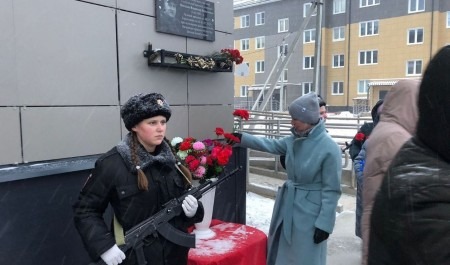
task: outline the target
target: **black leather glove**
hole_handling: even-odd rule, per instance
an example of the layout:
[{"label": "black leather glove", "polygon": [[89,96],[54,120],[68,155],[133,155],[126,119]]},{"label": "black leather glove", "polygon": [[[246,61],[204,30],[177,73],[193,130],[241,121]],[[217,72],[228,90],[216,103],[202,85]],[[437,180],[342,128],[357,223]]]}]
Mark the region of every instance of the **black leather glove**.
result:
[{"label": "black leather glove", "polygon": [[240,141],[242,137],[242,134],[241,133],[233,132],[235,133],[231,133],[236,137],[239,138]]},{"label": "black leather glove", "polygon": [[328,239],[329,235],[329,233],[322,230],[318,228],[315,228],[314,237],[313,237],[315,245],[316,244],[318,244],[327,239]]},{"label": "black leather glove", "polygon": [[232,145],[238,143],[240,143],[242,135],[241,133],[235,133],[237,132],[231,134],[236,138],[238,139],[231,139],[229,138],[226,140],[227,144]]}]

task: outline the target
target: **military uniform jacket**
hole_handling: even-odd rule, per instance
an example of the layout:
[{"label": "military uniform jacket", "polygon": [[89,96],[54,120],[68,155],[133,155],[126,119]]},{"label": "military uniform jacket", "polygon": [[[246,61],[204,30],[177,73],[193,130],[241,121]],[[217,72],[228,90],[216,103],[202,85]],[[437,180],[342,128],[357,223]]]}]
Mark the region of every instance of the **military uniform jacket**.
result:
[{"label": "military uniform jacket", "polygon": [[[138,190],[136,171],[128,160],[126,144],[115,147],[98,159],[92,172],[81,192],[78,201],[74,204],[75,224],[80,234],[84,244],[92,259],[96,260],[107,250],[115,244],[114,236],[103,219],[103,214],[108,206],[111,205],[115,215],[125,231],[158,212],[167,201],[183,194],[186,187],[183,177],[177,170],[175,166],[175,161],[167,143],[163,142],[158,155],[154,156],[140,152],[141,167],[149,180],[148,191]],[[188,249],[174,244],[159,235],[155,237],[149,237],[144,248],[144,253],[148,264],[186,264]],[[196,222],[200,222],[203,218],[203,208],[200,201],[196,215],[192,218],[187,218],[183,213],[170,221],[172,225],[182,231],[187,232],[187,228]],[[134,251],[129,251],[123,264],[135,264],[135,256]]]}]

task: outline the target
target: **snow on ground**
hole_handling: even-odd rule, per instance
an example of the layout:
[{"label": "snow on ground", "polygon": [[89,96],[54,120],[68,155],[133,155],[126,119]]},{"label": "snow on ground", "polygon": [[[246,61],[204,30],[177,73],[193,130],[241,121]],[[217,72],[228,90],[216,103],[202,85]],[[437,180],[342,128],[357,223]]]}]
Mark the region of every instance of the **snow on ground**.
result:
[{"label": "snow on ground", "polygon": [[272,213],[274,204],[274,200],[251,192],[247,192],[246,203],[246,225],[254,227],[262,231],[267,235],[269,230]]}]

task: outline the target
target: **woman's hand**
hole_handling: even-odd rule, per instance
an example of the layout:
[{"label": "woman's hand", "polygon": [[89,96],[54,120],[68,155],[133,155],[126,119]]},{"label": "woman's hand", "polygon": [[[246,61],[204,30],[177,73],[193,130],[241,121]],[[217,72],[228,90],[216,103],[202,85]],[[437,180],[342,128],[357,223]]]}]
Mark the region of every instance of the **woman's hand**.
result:
[{"label": "woman's hand", "polygon": [[318,228],[315,228],[315,231],[313,239],[315,244],[318,244],[327,239],[328,239],[329,235],[329,233]]}]

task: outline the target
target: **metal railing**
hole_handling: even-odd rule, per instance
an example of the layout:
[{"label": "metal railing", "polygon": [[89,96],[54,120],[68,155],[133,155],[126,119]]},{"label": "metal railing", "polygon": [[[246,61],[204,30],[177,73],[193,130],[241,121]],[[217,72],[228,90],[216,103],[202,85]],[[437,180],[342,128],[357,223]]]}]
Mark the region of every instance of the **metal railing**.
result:
[{"label": "metal railing", "polygon": [[[234,128],[238,131],[271,138],[280,138],[291,134],[290,130],[291,126],[291,116],[286,112],[275,112],[253,111],[249,111],[250,116],[249,120],[245,120],[235,117],[234,124]],[[325,124],[327,130],[330,135],[342,149],[345,149],[346,143],[350,143],[359,128],[366,122],[371,121],[370,117],[352,117],[339,115],[330,113]],[[350,161],[348,150],[343,153],[343,168],[347,168],[351,164]],[[275,162],[279,161],[275,158]],[[278,168],[277,164],[274,168]]]}]

